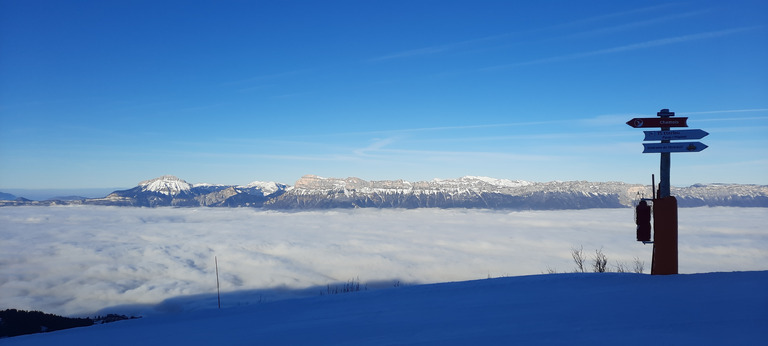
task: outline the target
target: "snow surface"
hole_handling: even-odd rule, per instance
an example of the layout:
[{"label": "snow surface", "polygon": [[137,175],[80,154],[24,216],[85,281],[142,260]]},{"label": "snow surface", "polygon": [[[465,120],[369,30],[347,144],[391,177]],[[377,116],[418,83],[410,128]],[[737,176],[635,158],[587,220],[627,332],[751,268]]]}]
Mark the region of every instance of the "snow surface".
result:
[{"label": "snow surface", "polygon": [[154,316],[102,325],[3,339],[2,345],[363,345],[744,345],[764,345],[768,343],[768,271],[658,276],[635,274],[550,274],[404,287],[263,303],[241,307]]},{"label": "snow surface", "polygon": [[206,183],[193,183],[195,184],[190,184],[192,188],[197,187],[228,187],[229,185],[220,184]]}]

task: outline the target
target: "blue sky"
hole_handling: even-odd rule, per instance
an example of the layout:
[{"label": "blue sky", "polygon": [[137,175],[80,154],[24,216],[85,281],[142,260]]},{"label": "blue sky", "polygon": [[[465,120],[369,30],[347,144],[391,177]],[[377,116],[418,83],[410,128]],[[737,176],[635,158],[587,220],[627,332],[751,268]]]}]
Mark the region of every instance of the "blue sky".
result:
[{"label": "blue sky", "polygon": [[664,107],[689,118],[689,127],[709,131],[704,152],[672,155],[672,185],[719,182],[768,184],[768,19],[768,3],[761,1],[536,1],[120,1],[0,1],[0,191],[4,188],[61,188],[134,187],[139,181],[170,173],[193,183],[244,184],[256,180],[292,183],[304,174],[377,180],[388,179],[424,180],[475,175],[536,181],[567,180],[650,182],[651,173],[658,174],[659,154],[642,154],[642,130],[629,128],[624,122],[638,116],[651,117]]}]

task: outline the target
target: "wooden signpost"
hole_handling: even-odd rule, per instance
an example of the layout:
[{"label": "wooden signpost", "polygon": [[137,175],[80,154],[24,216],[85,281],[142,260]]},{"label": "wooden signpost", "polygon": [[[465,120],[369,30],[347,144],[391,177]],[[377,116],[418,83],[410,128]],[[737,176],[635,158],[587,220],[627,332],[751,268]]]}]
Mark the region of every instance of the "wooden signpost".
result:
[{"label": "wooden signpost", "polygon": [[674,127],[687,127],[687,117],[674,117],[675,113],[665,109],[657,113],[658,118],[634,118],[628,121],[627,125],[636,128],[660,128],[660,131],[644,131],[645,137],[644,141],[660,140],[658,143],[643,143],[644,149],[643,153],[660,153],[660,179],[658,192],[653,199],[653,254],[651,268],[651,275],[678,274],[678,236],[677,201],[670,191],[670,177],[671,153],[688,152],[699,152],[709,147],[701,142],[670,142],[674,140],[701,139],[709,134],[705,131],[696,129],[690,130],[670,130]]}]

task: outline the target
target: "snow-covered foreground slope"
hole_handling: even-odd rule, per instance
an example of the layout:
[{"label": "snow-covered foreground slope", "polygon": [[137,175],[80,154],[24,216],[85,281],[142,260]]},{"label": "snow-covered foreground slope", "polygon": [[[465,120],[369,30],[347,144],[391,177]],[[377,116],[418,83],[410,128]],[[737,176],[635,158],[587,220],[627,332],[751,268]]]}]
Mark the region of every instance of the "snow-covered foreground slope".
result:
[{"label": "snow-covered foreground slope", "polygon": [[636,274],[558,274],[503,278],[396,288],[264,303],[243,307],[153,316],[140,319],[42,334],[23,336],[2,340],[3,345],[368,345],[529,345],[533,344],[592,345],[765,345],[768,341],[768,271],[655,276]]}]

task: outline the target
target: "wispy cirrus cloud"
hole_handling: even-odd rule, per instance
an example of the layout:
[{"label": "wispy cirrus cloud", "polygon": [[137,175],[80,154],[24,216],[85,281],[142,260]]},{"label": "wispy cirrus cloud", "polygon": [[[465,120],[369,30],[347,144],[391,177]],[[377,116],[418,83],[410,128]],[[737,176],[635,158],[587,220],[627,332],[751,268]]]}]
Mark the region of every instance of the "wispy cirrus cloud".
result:
[{"label": "wispy cirrus cloud", "polygon": [[[684,112],[677,112],[677,116],[684,116],[697,115],[696,120],[702,122],[730,122],[736,125],[742,125],[745,123],[736,123],[734,122],[749,121],[763,121],[768,120],[768,108],[758,108],[756,109],[743,109],[721,110],[704,111]],[[748,115],[744,113],[762,113],[765,115]],[[730,127],[731,131],[737,127]],[[752,128],[753,130],[756,124],[753,124]]]},{"label": "wispy cirrus cloud", "polygon": [[[611,13],[577,20],[569,22],[536,29],[510,32],[454,42],[450,42],[446,43],[400,51],[375,57],[367,60],[369,62],[379,62],[425,56],[466,49],[479,44],[502,40],[542,31],[567,29],[592,23],[655,11],[670,7],[673,4],[664,4],[639,8],[626,11]],[[704,11],[698,11],[678,15],[664,16],[648,20],[632,22],[618,26],[587,31],[575,34],[577,35],[582,34],[587,35],[602,32],[622,30],[628,28],[654,24],[660,22],[695,15]]]},{"label": "wispy cirrus cloud", "polygon": [[523,66],[543,64],[571,60],[595,56],[638,50],[687,42],[723,37],[743,32],[754,30],[760,27],[755,26],[751,27],[742,27],[723,30],[706,32],[653,40],[632,44],[584,52],[561,55],[520,62],[508,64],[493,66],[480,69],[482,71],[494,71]]},{"label": "wispy cirrus cloud", "polygon": [[369,59],[368,62],[379,62],[398,59],[437,54],[450,51],[454,51],[480,43],[492,41],[511,36],[517,33],[509,33],[505,34],[502,34],[467,40],[419,48],[392,53]]},{"label": "wispy cirrus cloud", "polygon": [[264,81],[268,81],[285,78],[292,77],[305,74],[312,71],[311,69],[299,69],[295,70],[261,75],[253,76],[246,78],[235,80],[228,81],[218,84],[225,87],[232,86],[239,86],[246,85],[258,82],[259,83],[263,83]]},{"label": "wispy cirrus cloud", "polygon": [[353,151],[356,155],[361,156],[368,156],[369,152],[373,152],[378,151],[395,141],[395,138],[388,138],[380,139],[376,138],[378,139],[374,139],[370,145],[364,148],[357,149]]},{"label": "wispy cirrus cloud", "polygon": [[608,20],[640,14],[665,9],[676,5],[674,4],[662,4],[660,5],[656,5],[632,9],[625,11],[610,13],[591,17],[572,21],[561,24],[555,25],[549,28],[569,28],[583,25],[598,22],[603,22]]},{"label": "wispy cirrus cloud", "polygon": [[413,133],[465,130],[499,128],[525,126],[548,125],[571,122],[573,120],[548,120],[546,121],[530,121],[506,123],[478,124],[473,124],[450,126],[422,127],[404,128],[399,128],[384,130],[379,130],[337,133],[325,133],[312,136],[332,136],[355,135],[389,135]]},{"label": "wispy cirrus cloud", "polygon": [[710,10],[701,10],[699,11],[695,11],[671,15],[654,17],[650,19],[628,22],[617,25],[573,33],[565,36],[574,38],[579,37],[585,37],[604,34],[617,32],[636,28],[648,26],[680,19],[684,18],[691,17],[710,12]]},{"label": "wispy cirrus cloud", "polygon": [[714,114],[731,113],[735,113],[758,112],[768,112],[768,108],[759,108],[755,109],[746,109],[724,110],[717,110],[705,111],[683,112],[677,112],[678,115],[683,115],[706,114]]},{"label": "wispy cirrus cloud", "polygon": [[562,155],[521,154],[516,153],[485,151],[468,151],[446,150],[395,149],[379,149],[373,154],[377,154],[380,159],[391,158],[391,162],[406,162],[412,160],[422,161],[426,159],[430,160],[449,161],[460,164],[478,160],[489,160],[525,162],[534,161],[550,161],[562,159]]}]

